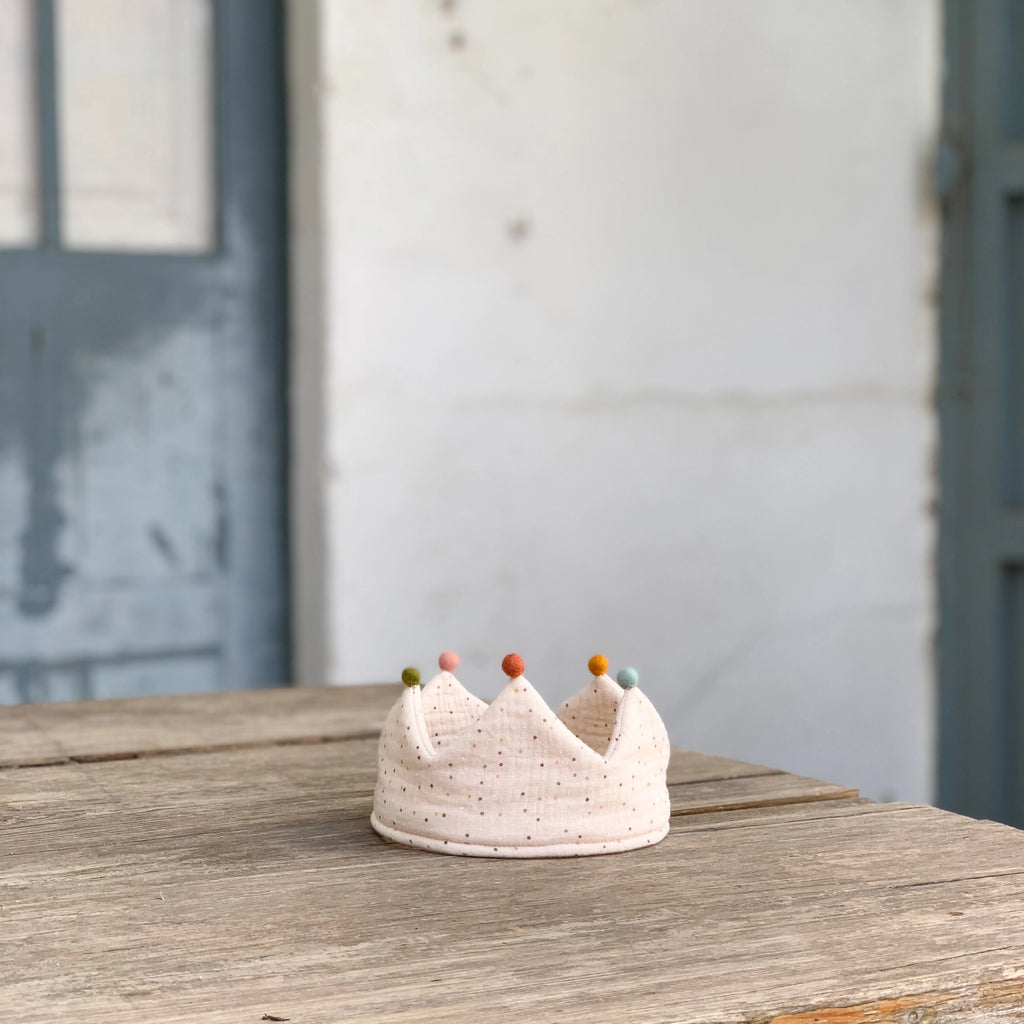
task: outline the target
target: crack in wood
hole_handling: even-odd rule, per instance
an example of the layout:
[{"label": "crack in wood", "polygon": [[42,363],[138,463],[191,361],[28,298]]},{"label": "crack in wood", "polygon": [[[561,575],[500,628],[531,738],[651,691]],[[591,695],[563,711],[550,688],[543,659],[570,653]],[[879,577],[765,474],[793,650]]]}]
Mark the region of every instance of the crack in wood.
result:
[{"label": "crack in wood", "polygon": [[[856,803],[856,810],[849,813],[839,813],[815,816],[804,816],[799,819],[799,825],[849,818],[859,818],[865,815],[885,813],[890,814],[912,812],[920,809],[919,805],[903,804],[877,804],[866,806],[869,802],[863,797],[856,800],[864,800],[864,803]],[[686,832],[691,834],[729,829],[762,829],[766,823],[765,819],[759,818],[755,820],[741,820],[737,821],[725,820],[707,825],[703,824],[687,826]],[[731,806],[721,813],[745,809]],[[836,801],[841,802],[850,798],[837,797]]]},{"label": "crack in wood", "polygon": [[893,890],[917,888],[971,881],[1020,875],[1024,875],[1024,869],[978,875],[972,875],[941,879],[920,881],[891,886]]},{"label": "crack in wood", "polygon": [[746,773],[702,777],[667,783],[670,788],[707,783],[728,782],[740,779],[761,778],[788,774],[780,769],[767,769]]},{"label": "crack in wood", "polygon": [[798,793],[776,797],[761,797],[748,801],[723,803],[715,805],[706,805],[690,808],[672,808],[672,817],[728,811],[745,810],[785,806],[796,804],[822,802],[835,800],[854,799],[859,795],[856,789],[838,789],[834,791],[818,793]]},{"label": "crack in wood", "polygon": [[338,743],[357,740],[376,739],[380,732],[368,731],[363,733],[353,733],[342,735],[331,735],[292,737],[269,740],[242,741],[217,744],[106,752],[90,754],[79,754],[28,763],[0,765],[0,771],[19,770],[73,764],[86,764],[160,757],[190,755],[283,747]]}]

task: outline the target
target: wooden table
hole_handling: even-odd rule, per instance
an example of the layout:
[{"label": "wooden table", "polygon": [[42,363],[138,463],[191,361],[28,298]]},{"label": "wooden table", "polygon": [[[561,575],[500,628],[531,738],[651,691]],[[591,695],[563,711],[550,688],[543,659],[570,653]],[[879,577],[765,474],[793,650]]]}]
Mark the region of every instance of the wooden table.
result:
[{"label": "wooden table", "polygon": [[274,691],[0,709],[0,1013],[10,1022],[232,1022],[287,1018],[295,1024],[358,1021],[757,1022],[781,1024],[1024,1020],[1024,832],[923,807],[869,802],[846,788],[706,755],[677,751],[669,769],[674,815],[670,835],[654,849],[576,860],[476,860],[433,855],[383,843],[369,827],[377,731],[399,689],[392,686]]}]

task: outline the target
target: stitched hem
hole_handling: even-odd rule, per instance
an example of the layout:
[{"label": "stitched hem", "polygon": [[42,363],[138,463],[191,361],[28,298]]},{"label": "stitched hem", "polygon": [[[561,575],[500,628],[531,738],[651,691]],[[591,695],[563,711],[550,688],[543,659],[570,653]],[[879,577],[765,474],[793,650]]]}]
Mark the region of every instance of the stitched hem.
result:
[{"label": "stitched hem", "polygon": [[373,812],[370,819],[372,827],[380,836],[397,843],[433,852],[463,856],[502,858],[570,857],[622,852],[656,844],[667,835],[670,827],[667,821],[664,826],[648,833],[623,839],[599,842],[560,843],[541,845],[485,845],[446,840],[410,833],[384,825]]}]

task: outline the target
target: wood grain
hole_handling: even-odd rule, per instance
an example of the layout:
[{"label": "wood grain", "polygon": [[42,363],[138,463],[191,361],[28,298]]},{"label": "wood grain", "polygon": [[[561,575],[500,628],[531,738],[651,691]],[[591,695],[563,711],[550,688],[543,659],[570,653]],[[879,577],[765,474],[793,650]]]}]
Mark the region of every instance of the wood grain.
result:
[{"label": "wood grain", "polygon": [[1024,1020],[1024,833],[927,808],[843,798],[841,788],[690,752],[677,752],[672,763],[673,824],[661,845],[636,852],[581,860],[489,861],[431,855],[382,842],[368,826],[376,743],[371,737],[316,744],[274,744],[118,760],[76,761],[0,772],[0,993],[18,1023],[258,1022],[267,1013],[299,1023],[382,1022],[600,1021],[705,1024],[901,1024]]},{"label": "wood grain", "polygon": [[[401,688],[398,684],[339,688],[290,688],[201,695],[18,706],[0,709],[0,769],[294,744],[333,742],[376,735]],[[669,772],[669,783],[712,783],[726,779],[748,779],[726,788],[715,786],[673,792],[674,814],[706,808],[709,800],[722,799],[721,807],[755,806],[766,802],[823,799],[856,795],[854,790],[808,779],[801,779],[767,768],[697,752],[675,750]],[[778,776],[771,780],[756,778],[770,775]]]},{"label": "wood grain", "polygon": [[[669,787],[673,815],[704,813],[717,810],[736,809],[849,798],[857,797],[857,790],[786,773],[774,772],[702,782],[672,781]],[[670,781],[674,779],[670,762]]]},{"label": "wood grain", "polygon": [[762,1024],[909,1024],[924,1022],[933,1024],[994,1024],[1024,1021],[1024,982],[1014,980],[992,982],[970,987],[955,993],[931,992],[851,1006],[828,1007],[792,1014],[787,1013],[766,1019]]},{"label": "wood grain", "polygon": [[[92,821],[123,814],[123,800],[141,798],[154,806],[198,796],[198,785],[208,808],[224,801],[224,813],[233,813],[234,801],[252,802],[255,787],[271,787],[277,793],[326,785],[348,796],[371,800],[376,777],[376,738],[359,738],[337,743],[321,743],[310,749],[295,749],[305,744],[221,748],[207,753],[233,756],[227,761],[208,762],[199,754],[181,754],[171,757],[75,762],[0,773],[0,799],[25,811],[35,806],[59,811],[66,820],[84,801]],[[672,814],[689,814],[762,805],[802,803],[855,796],[855,791],[738,762],[728,762],[732,767],[762,773],[751,775],[728,774],[715,780],[708,780],[710,767],[720,770],[723,759],[674,750],[669,769]],[[209,785],[208,764],[229,764],[232,770],[221,774],[217,787]],[[95,764],[110,764],[109,772],[83,770]],[[69,832],[66,841],[75,845],[81,837]],[[70,766],[80,769],[72,776],[64,769]],[[126,763],[116,771],[113,762],[140,762]],[[73,776],[76,786],[68,786]]]},{"label": "wood grain", "polygon": [[22,705],[0,708],[0,767],[25,766],[235,747],[332,740],[379,733],[387,713],[400,692],[401,685],[372,685],[340,688],[301,687],[170,697]]}]

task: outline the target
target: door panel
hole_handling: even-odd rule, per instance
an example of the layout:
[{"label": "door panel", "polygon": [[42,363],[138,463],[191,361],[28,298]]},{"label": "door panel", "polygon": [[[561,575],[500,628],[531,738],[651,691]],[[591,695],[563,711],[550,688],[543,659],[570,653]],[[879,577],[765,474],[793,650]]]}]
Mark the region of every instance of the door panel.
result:
[{"label": "door panel", "polygon": [[[140,213],[132,236],[119,234],[120,246],[195,248],[198,239],[209,251],[194,254],[73,249],[65,241],[75,192],[62,188],[53,6],[37,2],[43,239],[35,248],[0,250],[0,701],[178,692],[270,685],[286,680],[288,658],[284,486],[284,179],[280,11],[276,2],[221,0],[211,5],[214,158],[204,170],[212,173],[211,236],[160,236]],[[111,192],[130,196],[127,173]]]}]

